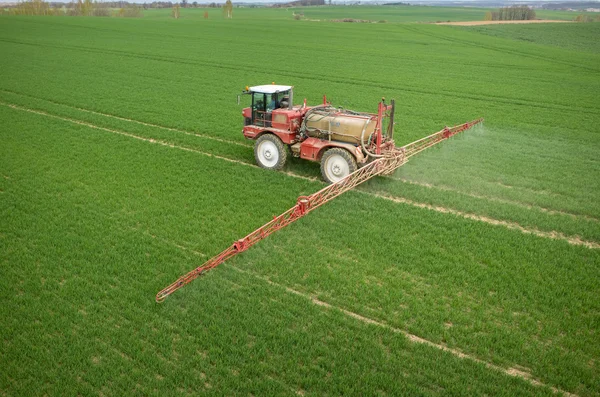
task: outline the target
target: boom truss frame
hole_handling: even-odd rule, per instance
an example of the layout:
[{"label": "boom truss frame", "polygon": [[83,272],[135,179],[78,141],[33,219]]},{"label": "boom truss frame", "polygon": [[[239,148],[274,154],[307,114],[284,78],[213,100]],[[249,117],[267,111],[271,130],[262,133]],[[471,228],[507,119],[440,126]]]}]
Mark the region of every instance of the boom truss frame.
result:
[{"label": "boom truss frame", "polygon": [[243,238],[236,241],[229,247],[200,266],[182,276],[170,285],[159,292],[156,296],[156,302],[162,302],[175,291],[234,256],[243,252],[271,234],[283,228],[336,197],[350,190],[375,176],[391,174],[398,168],[407,162],[410,157],[436,144],[472,127],[477,124],[483,122],[483,117],[469,122],[451,127],[446,127],[442,130],[407,145],[384,152],[384,156],[373,161],[337,182],[328,186],[308,196],[300,196],[294,206],[264,225],[249,234]]}]

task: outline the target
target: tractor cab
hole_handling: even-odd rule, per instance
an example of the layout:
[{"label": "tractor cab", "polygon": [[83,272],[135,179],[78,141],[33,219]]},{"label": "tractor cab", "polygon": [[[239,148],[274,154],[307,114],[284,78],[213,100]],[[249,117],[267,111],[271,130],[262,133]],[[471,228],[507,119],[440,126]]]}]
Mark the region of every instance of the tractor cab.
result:
[{"label": "tractor cab", "polygon": [[265,85],[250,87],[245,90],[243,94],[251,95],[252,98],[251,107],[244,109],[243,113],[245,120],[245,125],[253,125],[263,127],[271,127],[272,119],[272,111],[283,108],[291,108],[292,104],[293,86],[273,85]]}]

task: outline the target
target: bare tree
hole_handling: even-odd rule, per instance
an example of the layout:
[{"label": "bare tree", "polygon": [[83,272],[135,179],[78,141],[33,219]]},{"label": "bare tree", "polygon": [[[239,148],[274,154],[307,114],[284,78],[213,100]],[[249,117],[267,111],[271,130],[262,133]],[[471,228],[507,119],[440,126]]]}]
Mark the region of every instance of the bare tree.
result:
[{"label": "bare tree", "polygon": [[232,18],[232,14],[233,6],[231,0],[227,0],[223,6],[223,10],[225,18],[227,18],[231,19]]}]

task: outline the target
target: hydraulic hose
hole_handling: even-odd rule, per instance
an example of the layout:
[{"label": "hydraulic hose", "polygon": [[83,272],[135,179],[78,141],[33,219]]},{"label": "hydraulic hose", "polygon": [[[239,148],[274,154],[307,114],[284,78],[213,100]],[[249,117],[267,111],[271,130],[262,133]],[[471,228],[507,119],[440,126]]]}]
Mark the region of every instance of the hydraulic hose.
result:
[{"label": "hydraulic hose", "polygon": [[380,158],[385,156],[383,154],[379,155],[371,153],[366,147],[364,143],[364,135],[367,127],[371,120],[369,119],[367,119],[361,133],[361,137],[360,141],[362,149],[370,156],[374,158]]}]

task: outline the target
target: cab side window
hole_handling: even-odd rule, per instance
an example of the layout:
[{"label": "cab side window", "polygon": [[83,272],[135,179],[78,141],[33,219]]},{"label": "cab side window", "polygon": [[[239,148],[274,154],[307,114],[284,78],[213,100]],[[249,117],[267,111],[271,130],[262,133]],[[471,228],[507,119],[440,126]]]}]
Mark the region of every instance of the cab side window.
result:
[{"label": "cab side window", "polygon": [[277,94],[275,93],[273,94],[268,94],[266,95],[267,103],[267,112],[271,111],[278,108]]}]

